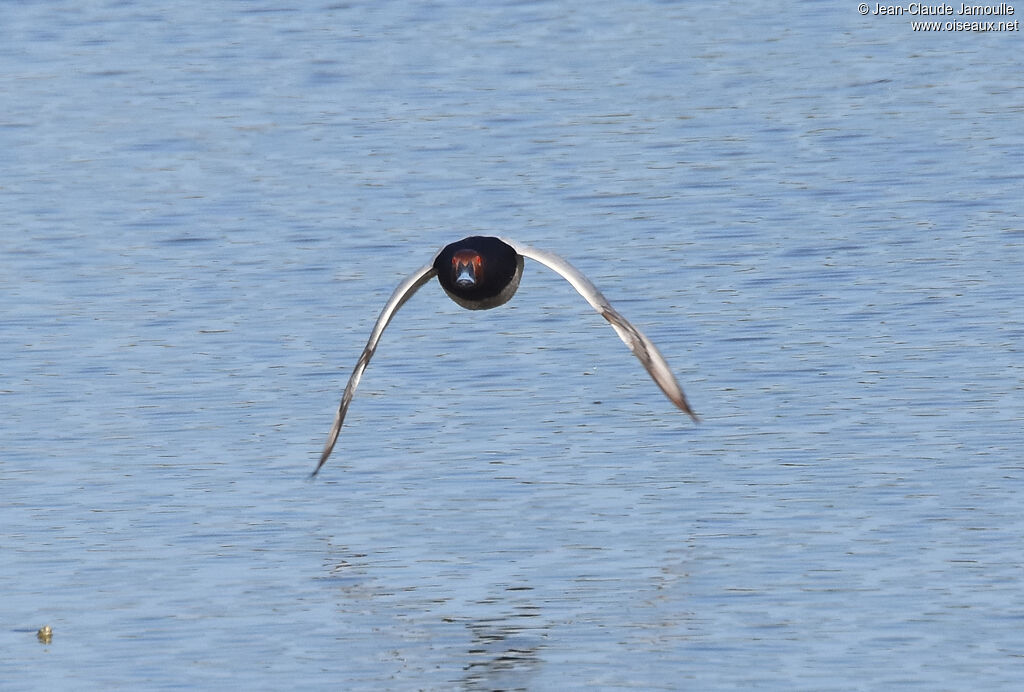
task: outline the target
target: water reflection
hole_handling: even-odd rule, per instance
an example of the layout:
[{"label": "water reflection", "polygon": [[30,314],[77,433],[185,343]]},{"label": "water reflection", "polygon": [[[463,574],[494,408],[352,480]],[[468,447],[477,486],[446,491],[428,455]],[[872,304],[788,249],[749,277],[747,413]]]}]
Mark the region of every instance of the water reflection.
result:
[{"label": "water reflection", "polygon": [[[335,556],[324,579],[340,587],[341,599],[337,604],[340,617],[354,629],[366,625],[383,634],[380,649],[397,653],[401,647],[402,668],[408,668],[409,641],[422,643],[424,659],[439,657],[438,667],[449,669],[452,684],[468,690],[527,689],[543,667],[542,655],[551,625],[542,616],[542,609],[531,597],[535,589],[527,585],[484,587],[501,590],[495,595],[473,600],[457,600],[449,594],[434,598],[434,584],[423,567],[399,565],[386,556],[334,549]],[[361,651],[346,646],[345,651],[358,669]],[[381,610],[392,612],[394,627],[382,627]],[[395,584],[383,576],[384,565],[402,577]],[[372,620],[363,620],[361,615],[369,610],[377,614]],[[386,655],[379,651],[365,653],[368,658]]]},{"label": "water reflection", "polygon": [[[543,662],[539,654],[544,647],[543,640],[547,635],[548,626],[542,624],[540,608],[532,603],[515,605],[507,616],[466,622],[466,626],[472,635],[472,643],[467,652],[468,661],[462,681],[464,689],[529,689],[528,683],[539,670]],[[530,587],[509,587],[508,592],[530,591]],[[487,605],[492,605],[499,599],[492,599]]]}]

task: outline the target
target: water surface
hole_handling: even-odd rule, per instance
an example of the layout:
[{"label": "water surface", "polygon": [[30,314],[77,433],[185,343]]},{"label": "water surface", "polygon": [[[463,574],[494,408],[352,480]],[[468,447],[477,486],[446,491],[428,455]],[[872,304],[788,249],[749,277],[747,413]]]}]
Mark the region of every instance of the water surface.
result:
[{"label": "water surface", "polygon": [[[1020,39],[1015,33],[914,34],[907,21],[814,4],[526,3],[241,4],[53,2],[4,7],[0,268],[0,460],[3,592],[0,675],[8,689],[209,687],[371,689],[1013,689],[1023,674],[1020,492],[1022,485],[1022,117]],[[605,323],[558,277],[531,263],[518,296],[504,309],[471,314],[428,285],[396,317],[366,375],[334,456],[316,482],[308,482],[343,386],[381,307],[396,284],[454,238],[498,233],[566,255],[660,346],[705,422],[695,427],[663,398]],[[54,628],[50,645],[34,637],[44,623]]]}]

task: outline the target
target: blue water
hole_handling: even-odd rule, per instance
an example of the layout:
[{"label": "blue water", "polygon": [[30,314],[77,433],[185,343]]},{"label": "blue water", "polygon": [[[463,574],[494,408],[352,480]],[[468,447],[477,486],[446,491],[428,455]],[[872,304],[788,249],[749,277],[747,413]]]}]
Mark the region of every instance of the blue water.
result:
[{"label": "blue water", "polygon": [[[1024,675],[1022,562],[1024,262],[1024,60],[1019,32],[913,33],[908,17],[862,16],[840,3],[455,3],[144,3],[49,1],[0,7],[0,405],[0,688],[13,689],[307,688],[312,689],[1015,689]],[[696,427],[663,397],[610,329],[558,276],[530,263],[516,299],[495,311],[464,312],[430,283],[397,315],[364,379],[335,453],[317,481],[308,481],[349,373],[388,294],[442,245],[469,234],[501,234],[565,255],[660,346],[704,421]],[[54,628],[49,645],[34,635],[43,624]]]}]

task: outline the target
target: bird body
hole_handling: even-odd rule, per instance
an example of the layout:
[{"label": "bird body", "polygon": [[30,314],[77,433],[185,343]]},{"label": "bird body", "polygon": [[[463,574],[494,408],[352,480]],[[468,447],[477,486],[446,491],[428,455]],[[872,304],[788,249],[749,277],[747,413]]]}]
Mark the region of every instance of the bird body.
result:
[{"label": "bird body", "polygon": [[318,473],[332,452],[354,393],[385,329],[400,307],[422,286],[436,276],[446,294],[461,307],[473,310],[491,309],[507,303],[518,289],[524,268],[524,256],[546,266],[562,276],[609,322],[621,339],[641,362],[657,385],[670,400],[696,422],[698,418],[689,405],[682,390],[661,353],[645,335],[617,312],[595,286],[578,270],[558,255],[496,237],[472,236],[446,246],[437,253],[431,262],[407,278],[396,288],[381,312],[347,385],[314,476]]}]

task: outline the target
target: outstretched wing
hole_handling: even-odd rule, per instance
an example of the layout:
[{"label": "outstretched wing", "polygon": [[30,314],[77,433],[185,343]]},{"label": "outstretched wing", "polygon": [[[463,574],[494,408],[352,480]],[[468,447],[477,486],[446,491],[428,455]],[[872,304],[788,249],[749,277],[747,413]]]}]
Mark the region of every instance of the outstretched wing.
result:
[{"label": "outstretched wing", "polygon": [[539,262],[562,276],[586,299],[588,303],[608,321],[621,339],[641,362],[655,382],[668,398],[680,409],[688,414],[696,423],[699,419],[690,407],[681,388],[664,358],[652,342],[638,329],[615,310],[599,290],[580,272],[560,256],[525,245],[515,243],[507,239],[501,239],[511,246],[521,255]]},{"label": "outstretched wing", "polygon": [[312,475],[316,475],[329,457],[336,442],[348,408],[363,374],[376,349],[383,332],[400,307],[424,284],[435,276],[436,272],[432,265],[427,265],[403,281],[395,290],[385,305],[377,320],[366,345],[354,369],[346,387],[338,410],[318,464]]}]

